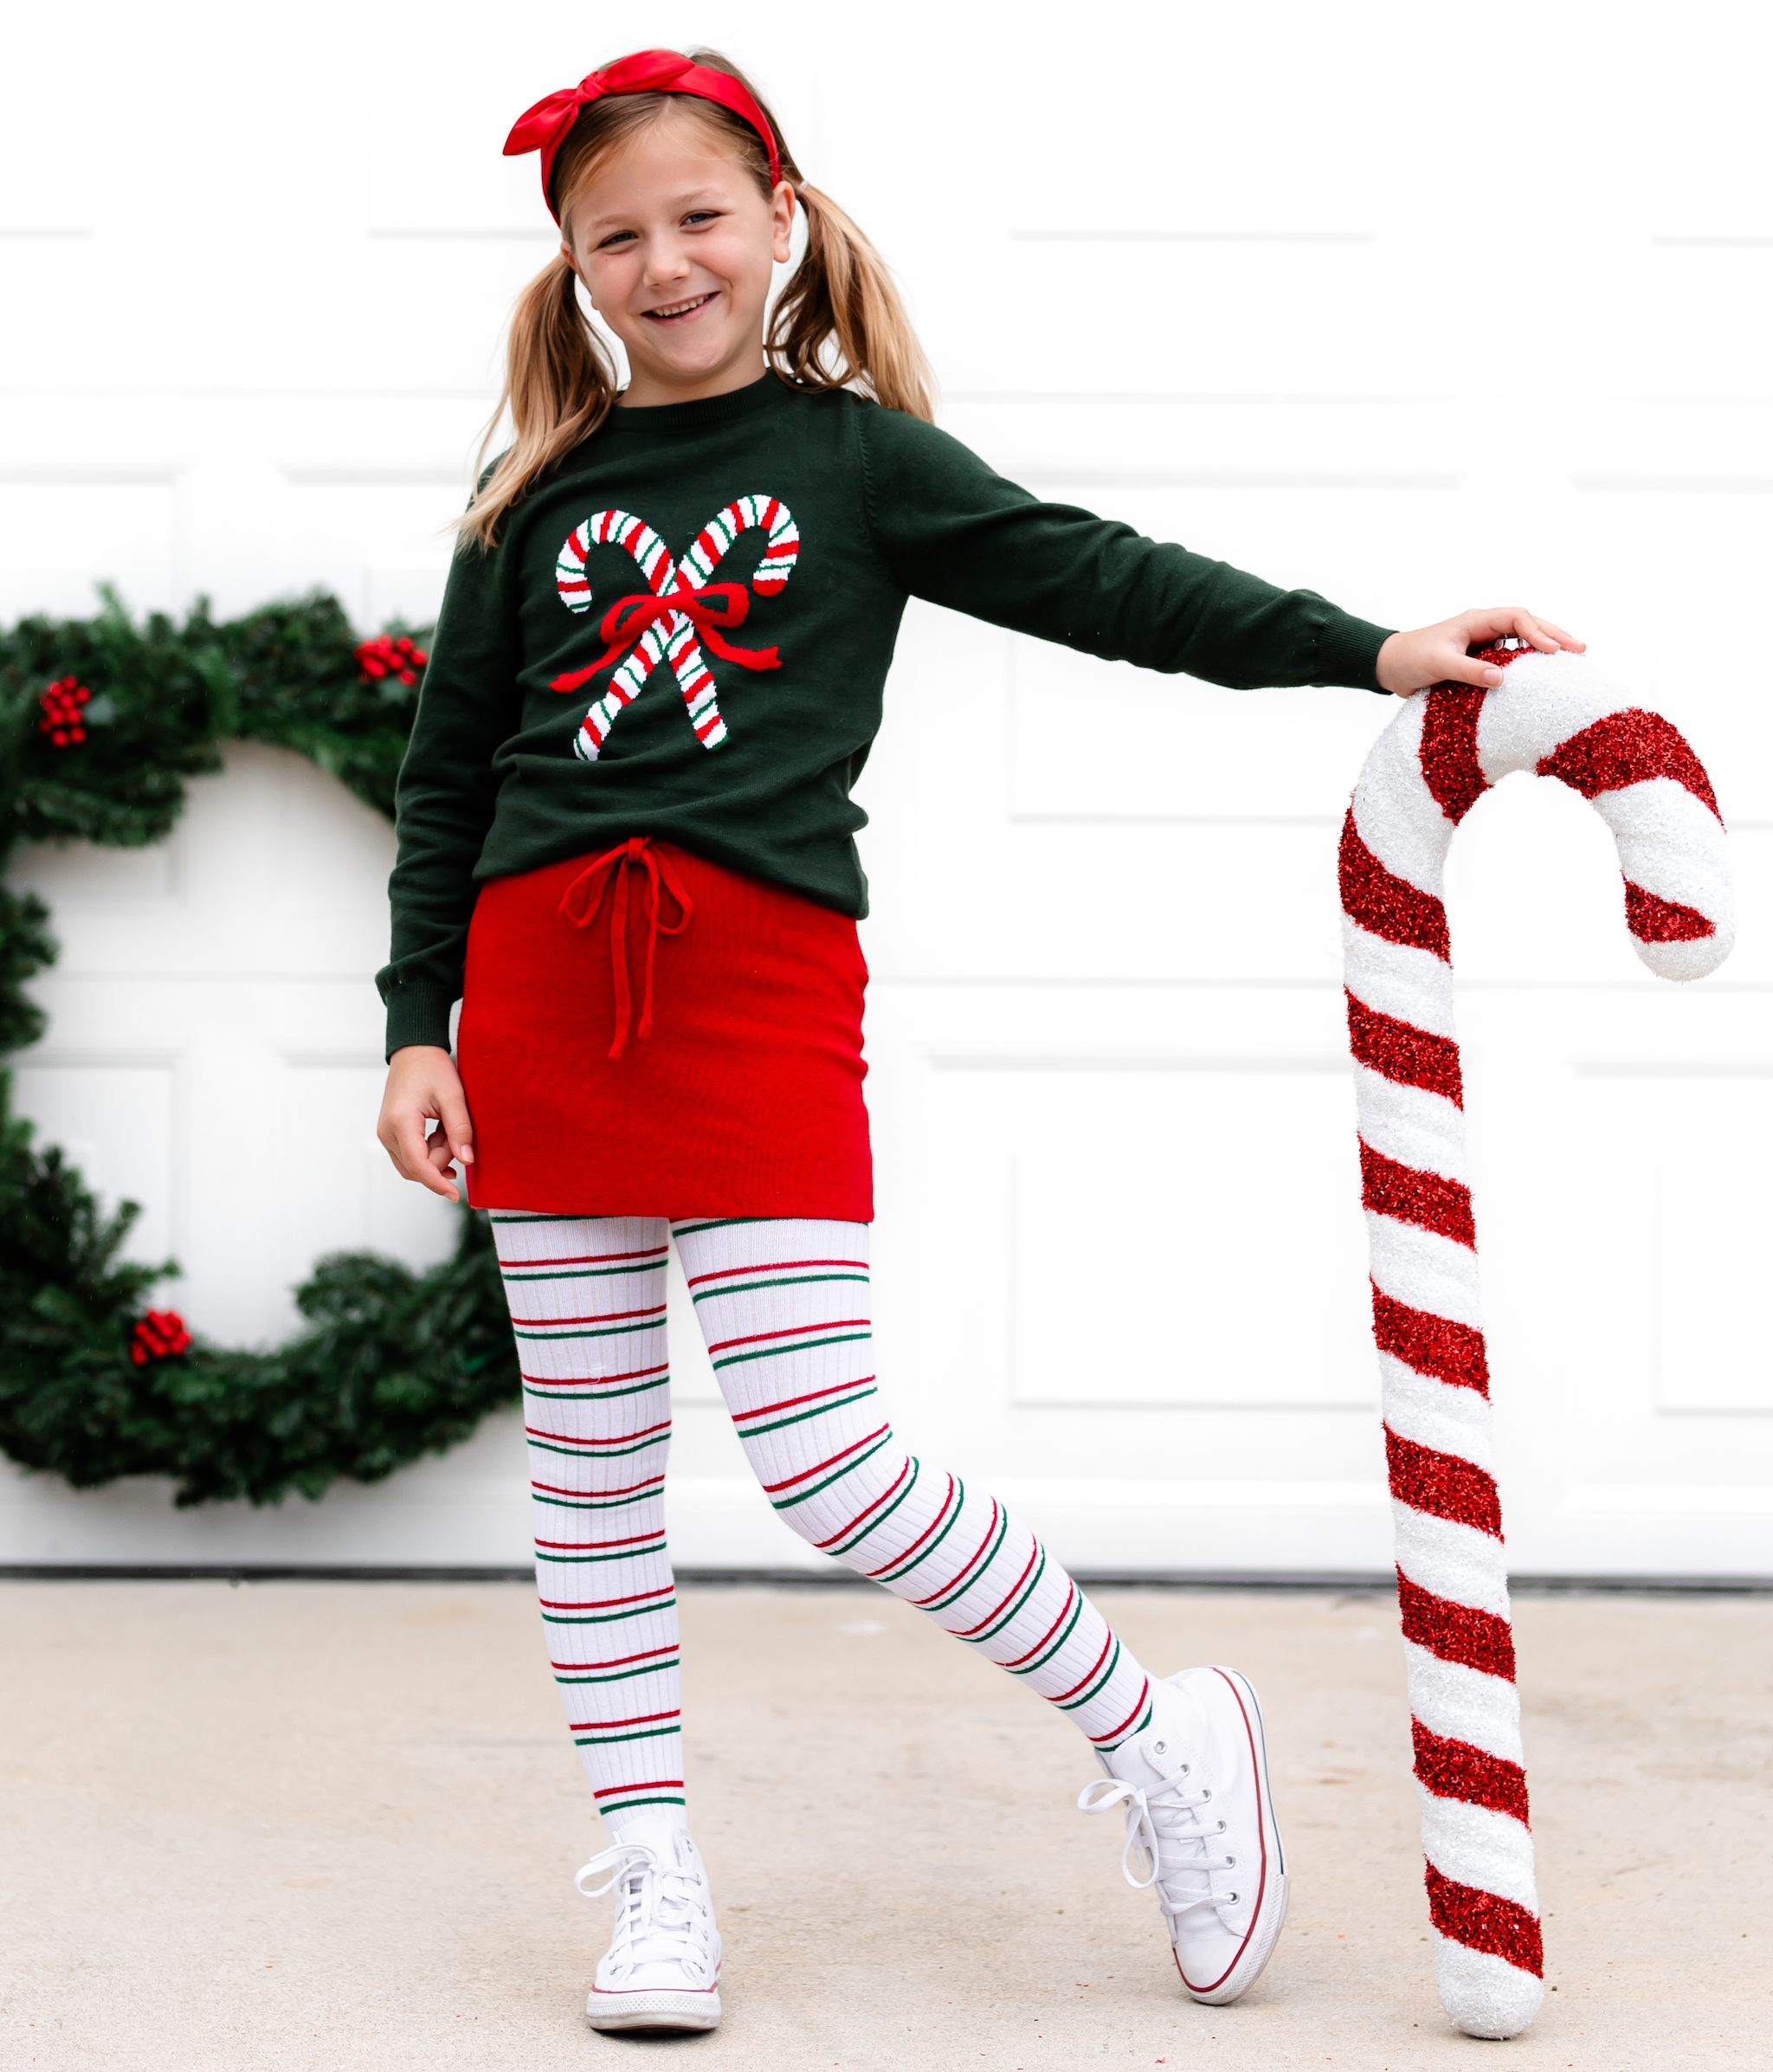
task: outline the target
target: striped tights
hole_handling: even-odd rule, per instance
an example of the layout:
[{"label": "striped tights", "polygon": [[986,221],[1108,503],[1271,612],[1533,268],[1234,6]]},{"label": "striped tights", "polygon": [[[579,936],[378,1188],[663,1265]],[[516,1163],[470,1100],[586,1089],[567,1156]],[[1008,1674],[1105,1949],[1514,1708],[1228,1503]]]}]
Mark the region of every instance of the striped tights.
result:
[{"label": "striped tights", "polygon": [[801,1538],[906,1599],[1069,1715],[1099,1751],[1112,1750],[1150,1716],[1144,1672],[1057,1561],[993,1498],[902,1450],[882,1410],[872,1368],[867,1224],[776,1219],[587,1218],[495,1212],[492,1218],[523,1372],[539,1593],[554,1673],[600,1811],[619,1835],[625,1817],[683,1804],[677,1613],[664,1530],[663,1489],[671,1425],[664,1268],[674,1237],[715,1371],[751,1466],[779,1515]]}]

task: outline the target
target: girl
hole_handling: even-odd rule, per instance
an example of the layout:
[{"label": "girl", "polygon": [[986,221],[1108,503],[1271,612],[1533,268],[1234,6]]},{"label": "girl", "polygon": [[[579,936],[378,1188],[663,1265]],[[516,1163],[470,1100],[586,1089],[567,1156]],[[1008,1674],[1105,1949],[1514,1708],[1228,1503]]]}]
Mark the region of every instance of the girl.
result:
[{"label": "girl", "polygon": [[[454,1164],[493,1225],[524,1375],[542,1613],[565,1710],[613,1844],[580,1872],[616,1894],[616,1931],[589,1998],[595,2028],[714,2028],[720,1941],[685,1805],[674,1610],[661,1503],[669,1427],[663,1268],[674,1240],[746,1455],[783,1520],[812,1544],[912,1602],[1070,1719],[1099,1759],[1084,1810],[1126,1809],[1129,1862],[1156,1888],[1185,1991],[1213,2005],[1242,1995],[1272,1954],[1287,1901],[1255,1694],[1235,1669],[1202,1666],[1154,1681],[1037,1539],[990,1495],[899,1446],[868,1359],[871,1155],[862,1096],[860,813],[848,797],[880,720],[882,687],[910,594],[1100,655],[1235,686],[1325,684],[1405,695],[1441,678],[1499,682],[1466,648],[1514,634],[1546,650],[1579,642],[1512,607],[1399,634],[1070,507],[1041,504],[934,428],[926,366],[880,259],[833,201],[804,182],[772,116],[723,57],[646,51],[540,101],[513,129],[506,153],[536,152],[562,249],[516,305],[504,398],[515,433],[466,513],[400,789],[382,1139],[402,1173],[455,1200]],[[577,300],[581,288],[625,348],[632,377],[622,393]],[[771,276],[805,210],[806,253],[770,313]]]}]

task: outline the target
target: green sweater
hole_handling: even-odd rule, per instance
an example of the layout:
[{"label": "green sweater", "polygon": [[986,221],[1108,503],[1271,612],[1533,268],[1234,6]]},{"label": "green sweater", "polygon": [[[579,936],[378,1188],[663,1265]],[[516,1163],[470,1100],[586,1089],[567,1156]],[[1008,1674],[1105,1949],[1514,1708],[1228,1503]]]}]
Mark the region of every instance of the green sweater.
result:
[{"label": "green sweater", "polygon": [[[934,427],[841,392],[800,392],[769,374],[744,390],[689,403],[618,410],[508,514],[494,551],[469,550],[453,563],[398,791],[391,961],[377,978],[388,1013],[388,1046],[446,1043],[479,884],[648,835],[860,918],[867,892],[853,837],[867,819],[848,797],[882,719],[882,689],[909,595],[1098,655],[1239,687],[1315,683],[1376,689],[1375,661],[1386,633],[1306,591],[1288,591],[1070,506],[1041,503]],[[645,599],[688,591],[695,617]]]}]

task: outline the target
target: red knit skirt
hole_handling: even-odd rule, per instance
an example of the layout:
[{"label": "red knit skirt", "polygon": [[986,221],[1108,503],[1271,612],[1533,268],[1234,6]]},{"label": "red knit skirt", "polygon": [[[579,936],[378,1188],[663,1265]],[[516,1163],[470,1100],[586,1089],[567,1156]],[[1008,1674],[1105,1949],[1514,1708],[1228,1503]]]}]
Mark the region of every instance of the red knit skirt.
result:
[{"label": "red knit skirt", "polygon": [[482,886],[470,930],[457,1053],[474,1128],[470,1198],[476,1207],[583,1215],[782,1217],[872,1221],[872,1152],[862,1091],[861,1022],[867,973],[853,920],[790,892],[728,870],[674,846],[637,838],[600,858],[577,858]]}]

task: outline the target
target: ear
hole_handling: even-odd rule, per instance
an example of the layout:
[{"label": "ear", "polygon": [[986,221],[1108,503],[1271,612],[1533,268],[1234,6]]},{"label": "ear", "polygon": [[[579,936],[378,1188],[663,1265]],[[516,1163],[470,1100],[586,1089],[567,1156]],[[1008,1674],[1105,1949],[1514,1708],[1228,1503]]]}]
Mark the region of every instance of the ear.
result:
[{"label": "ear", "polygon": [[790,258],[791,229],[796,206],[795,190],[784,180],[777,185],[772,196],[773,256],[777,263],[784,262]]},{"label": "ear", "polygon": [[560,250],[561,256],[564,259],[585,293],[594,310],[596,306],[590,286],[584,275],[570,242],[563,236]]}]

